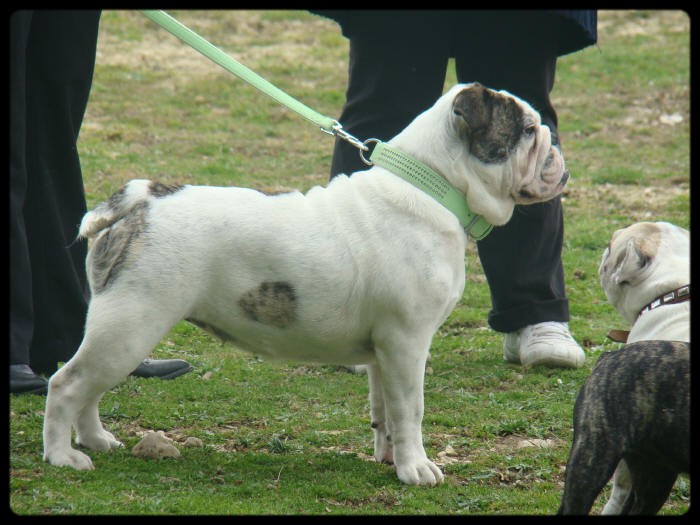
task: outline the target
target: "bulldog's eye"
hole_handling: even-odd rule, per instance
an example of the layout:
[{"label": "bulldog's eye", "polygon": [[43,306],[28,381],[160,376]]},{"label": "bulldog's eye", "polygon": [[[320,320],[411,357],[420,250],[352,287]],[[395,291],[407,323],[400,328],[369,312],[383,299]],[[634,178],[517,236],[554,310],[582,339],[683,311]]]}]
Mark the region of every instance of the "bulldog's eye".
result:
[{"label": "bulldog's eye", "polygon": [[531,125],[526,125],[526,126],[523,131],[523,135],[527,137],[531,137],[535,134],[536,130],[536,126],[533,124],[529,124]]}]

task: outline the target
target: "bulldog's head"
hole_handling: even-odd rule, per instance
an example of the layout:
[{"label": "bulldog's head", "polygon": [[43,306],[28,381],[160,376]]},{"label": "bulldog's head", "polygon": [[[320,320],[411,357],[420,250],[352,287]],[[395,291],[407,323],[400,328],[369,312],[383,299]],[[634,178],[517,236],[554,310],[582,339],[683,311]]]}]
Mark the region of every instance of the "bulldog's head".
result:
[{"label": "bulldog's head", "polygon": [[690,283],[690,236],[687,230],[666,222],[640,222],[614,232],[608,247],[604,250],[598,271],[602,288],[610,304],[630,323],[634,323],[641,309],[653,300],[663,294]]},{"label": "bulldog's head", "polygon": [[540,115],[526,102],[505,91],[494,91],[477,83],[456,85],[438,100],[434,106],[422,114],[405,130],[391,141],[396,147],[414,155],[434,168],[465,194],[470,209],[495,225],[505,224],[511,217],[515,204],[529,204],[548,200],[561,193],[569,177],[562,155],[557,145],[553,145],[549,128],[541,123]]}]

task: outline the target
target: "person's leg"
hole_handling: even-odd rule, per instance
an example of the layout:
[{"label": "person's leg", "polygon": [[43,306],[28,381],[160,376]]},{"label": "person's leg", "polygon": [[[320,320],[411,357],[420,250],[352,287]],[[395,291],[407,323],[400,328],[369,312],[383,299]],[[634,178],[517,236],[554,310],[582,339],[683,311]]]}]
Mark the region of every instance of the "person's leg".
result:
[{"label": "person's leg", "polygon": [[46,388],[46,380],[35,375],[29,366],[29,352],[33,331],[32,285],[29,258],[29,251],[23,212],[27,188],[26,147],[26,48],[30,30],[32,17],[32,11],[16,11],[10,18],[10,109],[11,116],[10,159],[10,292],[11,299],[10,318],[10,391],[15,393],[34,392],[44,392]]},{"label": "person's leg", "polygon": [[[44,392],[46,387],[27,390],[26,382],[46,382],[33,373],[53,374],[59,361],[68,361],[76,351],[82,338],[89,294],[85,268],[87,242],[75,242],[78,227],[86,209],[85,198],[77,142],[91,87],[94,67],[100,11],[39,11],[32,14],[30,23],[24,23],[24,39],[17,38],[16,52],[19,58],[16,68],[24,83],[15,90],[14,82],[12,94],[20,103],[15,114],[13,101],[13,120],[21,120],[25,124],[12,133],[12,244],[24,249],[16,252],[24,257],[13,266],[12,312],[16,303],[21,306],[12,320],[11,364],[20,363],[25,366],[15,382],[11,365],[11,392]],[[132,373],[142,377],[173,378],[192,369],[184,360],[146,360]],[[15,285],[14,272],[21,277]]]},{"label": "person's leg", "polygon": [[[370,19],[349,35],[350,43],[349,71],[345,105],[338,120],[346,131],[360,139],[377,138],[381,140],[389,140],[404,128],[419,114],[431,106],[442,94],[448,57],[448,45],[443,25],[444,14],[439,13],[397,11]],[[360,160],[357,148],[342,140],[336,139],[331,169],[331,177],[341,173],[349,174],[369,167]]]},{"label": "person's leg", "polygon": [[[490,235],[477,243],[479,256],[490,287],[492,306],[489,316],[489,324],[495,330],[506,333],[506,353],[509,360],[526,364],[545,364],[553,366],[580,366],[585,358],[583,352],[568,333],[569,309],[565,291],[563,267],[561,257],[564,229],[561,201],[558,197],[547,202],[526,206],[516,206],[512,219],[504,226],[494,228]],[[462,82],[478,81],[490,88],[503,89],[525,100],[540,112],[543,123],[550,127],[554,141],[558,143],[557,116],[549,97],[554,83],[557,52],[557,18],[542,13],[474,12],[468,22],[468,36],[455,51],[458,80]],[[519,349],[533,335],[542,344],[527,356]],[[530,332],[541,323],[535,334]]]},{"label": "person's leg", "polygon": [[27,48],[26,92],[27,112],[27,189],[24,212],[31,267],[34,315],[30,362],[34,371],[49,374],[55,372],[58,361],[67,361],[75,353],[81,340],[87,306],[88,292],[85,269],[86,242],[74,242],[80,221],[86,210],[82,176],[77,148],[77,139],[89,94],[93,75],[100,11],[36,11],[33,17]]}]

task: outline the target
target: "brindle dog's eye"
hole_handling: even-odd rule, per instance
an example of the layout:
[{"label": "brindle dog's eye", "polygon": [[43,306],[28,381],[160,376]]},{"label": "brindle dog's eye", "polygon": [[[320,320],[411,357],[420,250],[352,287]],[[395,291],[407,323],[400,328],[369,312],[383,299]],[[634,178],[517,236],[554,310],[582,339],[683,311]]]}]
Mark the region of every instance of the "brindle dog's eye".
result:
[{"label": "brindle dog's eye", "polygon": [[534,135],[536,131],[536,126],[533,124],[529,125],[526,125],[526,126],[523,131],[523,133],[526,137],[530,137]]}]

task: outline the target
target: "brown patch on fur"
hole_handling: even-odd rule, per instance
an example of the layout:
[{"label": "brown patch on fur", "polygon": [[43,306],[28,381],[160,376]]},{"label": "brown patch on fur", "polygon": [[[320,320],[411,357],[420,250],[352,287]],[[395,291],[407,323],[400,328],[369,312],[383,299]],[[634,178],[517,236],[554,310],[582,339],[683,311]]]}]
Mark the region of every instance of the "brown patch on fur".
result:
[{"label": "brown patch on fur", "polygon": [[655,257],[660,245],[662,237],[661,229],[656,224],[649,222],[643,222],[632,227],[634,236],[635,244],[640,254],[646,258],[650,259]]},{"label": "brown patch on fur", "polygon": [[471,153],[484,163],[501,163],[505,161],[521,139],[526,127],[525,118],[522,108],[516,101],[509,97],[486,88],[478,83],[461,91],[457,96],[453,104],[453,111],[464,119],[469,139],[469,145]]},{"label": "brown patch on fur", "polygon": [[146,228],[146,218],[148,210],[148,205],[145,201],[134,206],[126,216],[116,222],[96,239],[91,249],[88,271],[90,271],[92,292],[96,294],[104,291],[119,274],[133,251],[134,246]]},{"label": "brown patch on fur", "polygon": [[251,320],[279,328],[286,328],[295,320],[297,300],[294,289],[290,284],[283,282],[263,282],[257,287],[246,292],[239,300],[239,305]]},{"label": "brown patch on fur", "polygon": [[153,196],[157,198],[164,197],[168,196],[184,188],[184,185],[176,184],[178,185],[168,185],[153,181],[149,185],[149,193]]},{"label": "brown patch on fur", "polygon": [[662,237],[662,231],[657,224],[650,222],[639,222],[630,226],[615,231],[611,238],[611,246],[615,245],[621,242],[626,244],[629,239],[634,240],[634,246],[641,256],[648,258],[655,257],[660,245]]}]

